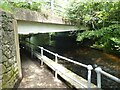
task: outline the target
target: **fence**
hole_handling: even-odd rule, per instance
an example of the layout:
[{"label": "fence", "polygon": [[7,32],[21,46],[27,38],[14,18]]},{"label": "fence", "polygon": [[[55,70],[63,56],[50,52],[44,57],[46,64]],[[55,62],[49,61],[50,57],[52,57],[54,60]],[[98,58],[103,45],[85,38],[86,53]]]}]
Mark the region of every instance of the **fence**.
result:
[{"label": "fence", "polygon": [[[75,61],[62,56],[57,54],[58,53],[54,53],[42,47],[37,47],[41,49],[41,56],[43,56],[44,51],[45,51],[55,56],[55,60],[56,64],[58,61],[58,57],[67,61],[78,65],[88,69],[88,88],[92,87],[91,86],[91,70],[94,68],[90,65],[86,65]],[[55,72],[55,76],[57,79],[57,74]],[[42,61],[41,63],[43,63]]]},{"label": "fence", "polygon": [[[44,55],[44,51],[50,54],[54,55],[55,59],[55,62],[58,63],[58,58],[60,58],[72,63],[76,64],[85,68],[87,68],[88,72],[87,78],[88,84],[88,88],[91,88],[91,72],[93,69],[92,65],[86,65],[82,63],[78,62],[75,61],[70,59],[57,54],[58,53],[54,53],[42,47],[38,46],[36,47],[39,48],[40,48],[41,52],[41,57],[45,56]],[[101,74],[102,74],[117,82],[120,83],[120,79],[104,71],[99,67],[95,68],[95,70],[97,74],[97,87],[100,88],[101,88]],[[32,46],[30,52],[31,51],[32,51],[31,54],[32,55],[33,55],[33,51],[34,53]],[[55,78],[57,78],[57,72],[55,72]],[[31,45],[34,46],[34,44],[30,44],[28,41],[29,44],[27,45],[30,45],[31,47]],[[42,66],[43,62],[43,60],[41,63]]]},{"label": "fence", "polygon": [[99,67],[95,68],[95,70],[97,74],[97,87],[100,88],[101,88],[101,74],[102,74],[117,82],[120,83],[120,79],[104,71]]}]

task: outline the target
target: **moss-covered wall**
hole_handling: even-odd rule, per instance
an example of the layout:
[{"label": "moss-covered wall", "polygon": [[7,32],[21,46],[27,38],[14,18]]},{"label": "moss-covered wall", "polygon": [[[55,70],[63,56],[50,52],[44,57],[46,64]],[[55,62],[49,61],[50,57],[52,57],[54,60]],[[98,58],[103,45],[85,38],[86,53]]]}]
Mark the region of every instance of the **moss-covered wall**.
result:
[{"label": "moss-covered wall", "polygon": [[18,69],[17,57],[16,52],[17,52],[16,48],[15,39],[14,21],[14,18],[12,14],[5,12],[0,10],[0,89],[3,88],[13,88],[17,80],[19,74]]}]

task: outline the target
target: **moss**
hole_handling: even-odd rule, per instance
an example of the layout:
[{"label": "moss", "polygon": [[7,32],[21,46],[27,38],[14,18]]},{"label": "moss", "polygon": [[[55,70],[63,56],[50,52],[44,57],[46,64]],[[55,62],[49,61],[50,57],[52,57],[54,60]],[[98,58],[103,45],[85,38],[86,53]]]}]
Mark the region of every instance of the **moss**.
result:
[{"label": "moss", "polygon": [[8,70],[7,69],[2,63],[2,73],[4,73]]},{"label": "moss", "polygon": [[2,78],[3,84],[4,84],[8,81],[10,80],[14,73],[12,69],[9,71],[10,72],[4,73]]}]

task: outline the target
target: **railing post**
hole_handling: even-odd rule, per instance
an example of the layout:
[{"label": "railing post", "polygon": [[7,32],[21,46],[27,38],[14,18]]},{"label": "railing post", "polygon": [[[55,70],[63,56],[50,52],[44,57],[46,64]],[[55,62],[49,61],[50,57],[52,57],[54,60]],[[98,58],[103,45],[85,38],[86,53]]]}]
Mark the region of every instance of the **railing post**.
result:
[{"label": "railing post", "polygon": [[55,54],[55,61],[57,64],[58,60],[58,54]]},{"label": "railing post", "polygon": [[43,66],[43,49],[45,48],[41,47],[40,46],[41,50],[41,66]]},{"label": "railing post", "polygon": [[57,74],[58,74],[56,69],[55,71],[55,81],[59,80],[58,79]]},{"label": "railing post", "polygon": [[[57,74],[58,74],[56,69],[55,71],[55,81],[59,80],[58,79]],[[57,64],[58,60],[58,54],[55,54],[55,61]]]},{"label": "railing post", "polygon": [[33,48],[31,44],[31,58],[33,58]]},{"label": "railing post", "polygon": [[39,47],[41,48],[41,57],[43,57],[43,47]]},{"label": "railing post", "polygon": [[91,87],[91,70],[94,68],[90,65],[89,64],[87,68],[88,70],[88,89],[92,88]]},{"label": "railing post", "polygon": [[97,72],[97,84],[98,88],[101,88],[101,73],[99,72],[103,70],[99,67],[97,67],[96,69],[95,67],[96,74]]}]

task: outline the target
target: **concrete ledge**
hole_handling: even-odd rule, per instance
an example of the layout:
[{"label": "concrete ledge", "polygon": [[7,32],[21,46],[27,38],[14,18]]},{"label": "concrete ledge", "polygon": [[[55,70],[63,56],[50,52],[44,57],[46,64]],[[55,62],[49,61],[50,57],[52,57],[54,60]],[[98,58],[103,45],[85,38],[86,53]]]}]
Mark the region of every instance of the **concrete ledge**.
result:
[{"label": "concrete ledge", "polygon": [[61,17],[53,16],[52,15],[46,16],[43,14],[39,12],[33,11],[26,9],[22,9],[16,8],[12,11],[14,11],[15,18],[18,20],[20,20],[24,21],[22,20],[27,21],[31,21],[36,22],[47,23],[60,24],[66,24],[62,19]]}]

